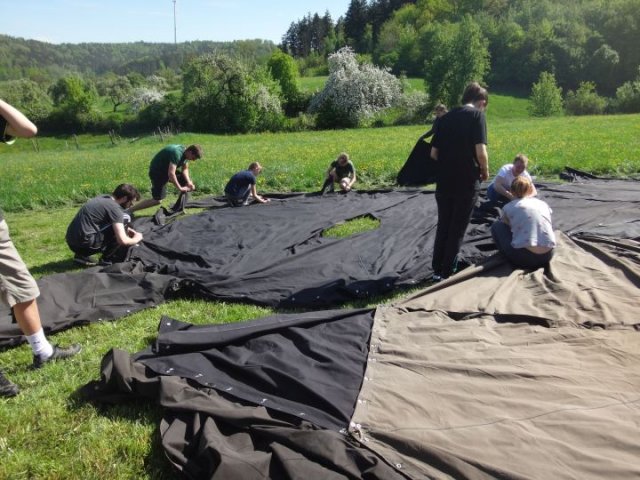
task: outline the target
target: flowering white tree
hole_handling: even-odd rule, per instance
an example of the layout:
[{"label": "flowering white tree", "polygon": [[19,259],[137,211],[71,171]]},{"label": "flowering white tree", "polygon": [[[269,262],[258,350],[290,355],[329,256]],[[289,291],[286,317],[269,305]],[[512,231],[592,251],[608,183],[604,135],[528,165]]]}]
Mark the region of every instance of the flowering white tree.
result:
[{"label": "flowering white tree", "polygon": [[138,112],[144,108],[154,103],[161,101],[164,97],[164,94],[154,88],[140,87],[135,89],[134,89],[129,99],[130,107],[134,112]]},{"label": "flowering white tree", "polygon": [[370,117],[377,112],[391,106],[400,98],[401,86],[400,80],[386,70],[367,63],[359,64],[353,50],[349,47],[345,47],[328,57],[329,76],[324,89],[313,98],[310,107],[310,113],[318,113],[318,127],[350,127],[357,126],[365,119]]}]

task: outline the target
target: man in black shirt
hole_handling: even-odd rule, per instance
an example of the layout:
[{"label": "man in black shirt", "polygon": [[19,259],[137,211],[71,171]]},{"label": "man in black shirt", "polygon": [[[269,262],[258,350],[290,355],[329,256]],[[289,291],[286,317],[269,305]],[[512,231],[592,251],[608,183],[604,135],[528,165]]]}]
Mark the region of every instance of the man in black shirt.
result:
[{"label": "man in black shirt", "polygon": [[449,277],[455,270],[457,256],[474,207],[476,203],[481,182],[488,179],[487,131],[485,113],[488,102],[488,92],[476,82],[472,82],[466,88],[462,98],[462,106],[452,110],[440,118],[433,139],[431,153],[432,158],[438,162],[438,175],[436,183],[436,199],[438,207],[438,222],[432,264],[435,281]]},{"label": "man in black shirt", "polygon": [[102,195],[89,200],[78,212],[68,227],[66,235],[66,241],[71,250],[75,253],[74,262],[86,266],[97,264],[90,255],[101,252],[108,257],[120,246],[127,247],[139,243],[142,239],[142,234],[126,225],[130,220],[130,216],[124,210],[132,206],[133,202],[140,198],[138,190],[130,184],[120,184],[111,195]]}]

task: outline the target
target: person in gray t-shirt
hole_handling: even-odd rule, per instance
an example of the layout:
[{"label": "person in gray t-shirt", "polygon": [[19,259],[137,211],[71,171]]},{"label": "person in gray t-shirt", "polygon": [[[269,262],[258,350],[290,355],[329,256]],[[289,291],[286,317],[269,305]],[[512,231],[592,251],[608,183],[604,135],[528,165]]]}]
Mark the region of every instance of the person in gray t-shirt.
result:
[{"label": "person in gray t-shirt", "polygon": [[74,262],[87,266],[96,264],[95,260],[90,257],[97,253],[102,253],[104,258],[112,255],[119,246],[128,247],[138,243],[143,239],[142,234],[127,225],[130,220],[130,215],[124,211],[141,197],[136,188],[128,184],[120,184],[111,195],[102,195],[89,200],[78,212],[67,228],[66,239],[69,248],[75,253]]}]

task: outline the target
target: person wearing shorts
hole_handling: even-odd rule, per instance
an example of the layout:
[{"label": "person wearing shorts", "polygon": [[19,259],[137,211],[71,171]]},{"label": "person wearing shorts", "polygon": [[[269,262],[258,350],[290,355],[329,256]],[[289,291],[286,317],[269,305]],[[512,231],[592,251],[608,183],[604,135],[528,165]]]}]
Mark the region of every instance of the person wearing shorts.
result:
[{"label": "person wearing shorts", "polygon": [[[33,354],[33,368],[41,368],[45,363],[55,360],[68,358],[78,353],[81,349],[80,345],[72,345],[66,348],[51,344],[48,340],[43,329],[36,299],[40,294],[38,286],[15,247],[11,239],[8,226],[5,220],[2,210],[0,210],[0,300],[11,307],[16,321],[31,347]],[[27,117],[14,107],[0,99],[0,143],[9,144],[13,143],[15,137],[31,137],[37,133],[37,128]],[[0,395],[5,397],[14,396],[19,393],[19,388],[4,376],[0,369]]]},{"label": "person wearing shorts", "polygon": [[195,190],[195,186],[190,177],[189,172],[189,161],[202,158],[203,152],[200,145],[191,145],[188,147],[177,145],[169,145],[160,150],[153,158],[150,164],[149,171],[149,177],[151,181],[151,190],[152,198],[141,201],[132,206],[129,210],[131,213],[135,211],[155,206],[160,204],[167,194],[167,184],[171,183],[181,192],[189,192]]}]

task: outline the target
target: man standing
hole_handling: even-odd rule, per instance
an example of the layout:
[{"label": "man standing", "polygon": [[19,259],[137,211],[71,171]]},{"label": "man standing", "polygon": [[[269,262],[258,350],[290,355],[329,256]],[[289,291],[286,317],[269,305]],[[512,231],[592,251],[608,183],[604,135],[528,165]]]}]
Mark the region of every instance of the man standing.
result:
[{"label": "man standing", "polygon": [[189,192],[195,190],[195,186],[190,178],[189,171],[189,161],[202,158],[202,148],[198,145],[190,145],[188,148],[181,145],[168,145],[158,152],[151,161],[149,169],[149,175],[152,185],[152,198],[141,201],[128,210],[131,212],[155,206],[160,204],[167,194],[166,186],[168,182],[172,183],[180,192]]},{"label": "man standing", "polygon": [[130,208],[140,196],[136,188],[129,184],[122,184],[117,186],[112,195],[102,195],[89,200],[78,212],[68,227],[66,235],[66,240],[69,247],[75,254],[74,262],[86,266],[96,265],[96,261],[90,257],[100,251],[103,255],[103,260],[111,256],[119,246],[127,247],[138,244],[142,239],[142,234],[127,225],[131,217],[125,213],[125,209]]},{"label": "man standing", "polygon": [[462,106],[452,110],[439,119],[432,144],[431,157],[438,162],[438,174],[436,184],[436,198],[438,209],[438,221],[432,263],[434,273],[433,280],[437,281],[449,277],[455,270],[457,257],[478,196],[480,182],[488,179],[487,131],[485,113],[488,103],[488,91],[475,82],[471,82],[466,88],[462,98]]},{"label": "man standing", "polygon": [[268,203],[269,200],[257,194],[256,185],[257,181],[256,177],[261,173],[262,169],[261,165],[257,162],[252,162],[246,170],[237,173],[233,175],[225,187],[225,195],[231,206],[238,207],[248,204],[250,195],[257,201],[261,203]]},{"label": "man standing", "polygon": [[[36,299],[40,293],[37,284],[29,272],[10,238],[8,226],[0,209],[0,300],[11,306],[16,321],[31,347],[33,354],[33,368],[39,368],[50,361],[71,357],[81,350],[80,345],[73,345],[67,348],[51,345],[46,337],[43,329]],[[37,133],[37,127],[19,111],[0,99],[0,143],[12,144],[15,137],[31,137]],[[19,388],[5,377],[0,370],[0,396],[13,396],[19,394]]]}]

